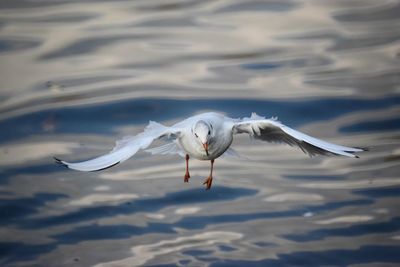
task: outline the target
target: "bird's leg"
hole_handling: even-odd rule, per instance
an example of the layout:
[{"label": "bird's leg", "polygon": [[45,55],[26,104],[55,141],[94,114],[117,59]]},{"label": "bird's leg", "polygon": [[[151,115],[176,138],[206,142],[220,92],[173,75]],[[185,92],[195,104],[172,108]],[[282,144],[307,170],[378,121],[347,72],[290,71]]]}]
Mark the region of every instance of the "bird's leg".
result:
[{"label": "bird's leg", "polygon": [[186,154],[186,172],[184,176],[184,180],[185,184],[187,182],[189,182],[190,175],[189,172],[189,163],[188,165],[189,161],[189,156],[190,155]]},{"label": "bird's leg", "polygon": [[206,180],[205,180],[203,184],[206,185],[206,190],[209,190],[211,187],[213,178],[212,174],[213,170],[214,160],[215,159],[211,160],[211,167],[210,174]]}]

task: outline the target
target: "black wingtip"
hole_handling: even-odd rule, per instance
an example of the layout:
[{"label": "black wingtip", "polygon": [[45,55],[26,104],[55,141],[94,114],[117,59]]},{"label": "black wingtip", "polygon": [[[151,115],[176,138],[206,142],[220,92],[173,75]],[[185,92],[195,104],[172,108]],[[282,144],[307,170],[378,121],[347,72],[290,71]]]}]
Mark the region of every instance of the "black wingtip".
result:
[{"label": "black wingtip", "polygon": [[367,147],[356,147],[354,148],[362,150],[362,152],[367,151],[369,151],[369,148]]},{"label": "black wingtip", "polygon": [[111,165],[100,169],[94,170],[90,171],[92,172],[95,172],[105,170],[110,168],[120,163],[121,162],[117,162]]},{"label": "black wingtip", "polygon": [[[371,150],[367,147],[355,147],[362,150],[361,152],[365,152]],[[355,155],[356,158],[361,158],[357,155]]]},{"label": "black wingtip", "polygon": [[60,158],[54,157],[53,158],[56,164],[62,165],[63,166],[67,168],[68,168],[68,165],[62,162],[62,160],[58,159]]}]

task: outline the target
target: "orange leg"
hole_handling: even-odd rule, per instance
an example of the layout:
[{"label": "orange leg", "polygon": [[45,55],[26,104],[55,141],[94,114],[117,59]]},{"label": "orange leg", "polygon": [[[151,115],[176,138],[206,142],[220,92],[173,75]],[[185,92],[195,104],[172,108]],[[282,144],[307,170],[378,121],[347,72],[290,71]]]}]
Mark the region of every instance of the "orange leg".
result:
[{"label": "orange leg", "polygon": [[186,172],[184,176],[184,180],[185,184],[187,182],[189,182],[190,175],[189,172],[189,163],[188,165],[189,161],[189,156],[190,155],[186,154]]},{"label": "orange leg", "polygon": [[209,190],[211,188],[213,177],[212,175],[213,171],[214,160],[215,159],[211,160],[211,167],[210,174],[206,180],[205,180],[203,184],[206,185],[206,190]]}]

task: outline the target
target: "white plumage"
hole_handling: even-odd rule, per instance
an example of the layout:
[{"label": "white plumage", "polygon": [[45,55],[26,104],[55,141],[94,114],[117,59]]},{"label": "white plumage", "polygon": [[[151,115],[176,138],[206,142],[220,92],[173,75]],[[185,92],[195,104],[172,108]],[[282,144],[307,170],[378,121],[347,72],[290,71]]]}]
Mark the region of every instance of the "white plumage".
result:
[{"label": "white plumage", "polygon": [[[359,157],[354,153],[364,151],[365,149],[349,147],[333,144],[310,136],[295,130],[281,123],[275,118],[267,119],[254,113],[249,118],[237,119],[233,119],[217,113],[209,112],[190,117],[169,127],[151,121],[144,131],[138,135],[125,137],[121,140],[117,141],[113,150],[107,154],[87,161],[72,163],[57,159],[56,162],[64,165],[71,169],[82,171],[96,171],[106,169],[126,160],[131,157],[140,150],[147,149],[154,140],[163,138],[168,142],[165,145],[158,147],[145,150],[151,153],[164,155],[171,154],[178,154],[186,157],[187,163],[191,156],[201,160],[211,160],[212,164],[216,158],[225,153],[234,156],[238,154],[229,148],[235,134],[247,133],[256,139],[271,142],[287,143],[292,146],[297,146],[304,152],[310,155],[340,155],[350,157]],[[188,163],[185,177],[185,181],[189,180]],[[211,188],[211,181],[207,182],[207,189]],[[212,178],[212,169],[208,179]]]}]

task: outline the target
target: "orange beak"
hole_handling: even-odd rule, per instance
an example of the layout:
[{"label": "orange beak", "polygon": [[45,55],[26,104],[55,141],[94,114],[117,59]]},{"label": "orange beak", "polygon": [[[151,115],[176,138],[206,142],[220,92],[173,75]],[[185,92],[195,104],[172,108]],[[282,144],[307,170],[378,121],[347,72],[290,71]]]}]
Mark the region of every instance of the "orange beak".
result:
[{"label": "orange beak", "polygon": [[203,146],[206,152],[207,156],[209,155],[208,152],[208,143],[204,143]]}]

